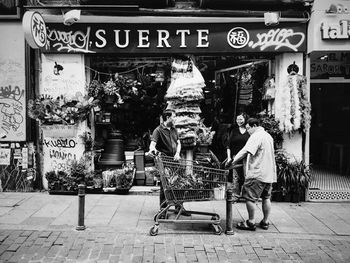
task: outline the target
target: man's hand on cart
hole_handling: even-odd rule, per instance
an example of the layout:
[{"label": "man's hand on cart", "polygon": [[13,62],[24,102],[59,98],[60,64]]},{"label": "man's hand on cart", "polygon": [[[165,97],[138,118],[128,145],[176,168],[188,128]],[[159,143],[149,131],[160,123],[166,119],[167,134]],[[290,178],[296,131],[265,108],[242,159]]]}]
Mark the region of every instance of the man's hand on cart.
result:
[{"label": "man's hand on cart", "polygon": [[146,154],[146,156],[155,157],[160,155],[160,152],[155,149],[151,149],[147,152],[146,152],[145,156]]},{"label": "man's hand on cart", "polygon": [[177,161],[179,161],[181,158],[180,153],[176,153],[174,156],[174,160]]},{"label": "man's hand on cart", "polygon": [[225,168],[230,167],[232,163],[233,159],[232,161],[232,158],[227,158],[224,163],[225,164]]}]

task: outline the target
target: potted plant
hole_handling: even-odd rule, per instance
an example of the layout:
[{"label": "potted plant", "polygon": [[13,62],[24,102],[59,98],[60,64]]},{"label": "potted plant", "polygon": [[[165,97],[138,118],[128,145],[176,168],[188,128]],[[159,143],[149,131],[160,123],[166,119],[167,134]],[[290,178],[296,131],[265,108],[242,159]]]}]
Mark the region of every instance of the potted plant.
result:
[{"label": "potted plant", "polygon": [[114,191],[118,194],[128,194],[130,189],[132,186],[134,180],[135,172],[135,168],[131,166],[127,166],[125,167],[120,169],[116,169],[114,172],[114,177],[116,185],[116,190]]},{"label": "potted plant", "polygon": [[209,149],[209,147],[212,143],[212,141],[215,133],[216,132],[211,130],[211,127],[206,127],[203,122],[203,120],[202,119],[199,123],[199,125],[196,131],[197,137],[197,147],[201,153],[208,153]]},{"label": "potted plant", "polygon": [[133,164],[130,164],[118,169],[104,171],[102,172],[103,184],[103,191],[108,193],[127,194],[132,186],[134,179],[135,175],[135,171],[136,171]]},{"label": "potted plant", "polygon": [[306,165],[304,161],[295,160],[288,157],[285,152],[281,151],[277,151],[276,154],[277,178],[277,182],[274,186],[273,201],[279,201],[296,202],[305,201],[305,193],[312,178],[310,172],[309,165]]},{"label": "potted plant", "polygon": [[271,116],[265,115],[261,115],[259,119],[260,119],[261,125],[265,130],[267,132],[271,135],[274,140],[275,149],[279,149],[282,147],[283,139],[283,131],[280,130],[278,120],[275,119],[274,115],[269,115]]},{"label": "potted plant", "polygon": [[45,176],[48,182],[48,187],[50,195],[51,194],[77,194],[78,184],[74,177],[71,177],[67,172],[63,171],[50,171],[45,174]]},{"label": "potted plant", "polygon": [[91,171],[86,174],[85,177],[86,192],[89,193],[101,193],[102,191],[103,186],[103,182],[101,173],[95,171]]}]

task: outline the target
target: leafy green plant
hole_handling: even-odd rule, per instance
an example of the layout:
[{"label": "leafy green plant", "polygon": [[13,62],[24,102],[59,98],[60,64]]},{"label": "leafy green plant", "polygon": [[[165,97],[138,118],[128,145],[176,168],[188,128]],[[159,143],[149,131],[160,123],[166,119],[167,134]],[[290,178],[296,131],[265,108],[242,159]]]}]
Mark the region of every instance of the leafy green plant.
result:
[{"label": "leafy green plant", "polygon": [[285,152],[279,150],[276,154],[277,178],[277,182],[274,187],[275,191],[281,192],[284,196],[290,193],[300,195],[304,193],[308,186],[312,178],[310,171],[310,167],[303,161],[296,160],[292,160],[287,156]]},{"label": "leafy green plant", "polygon": [[[279,146],[282,145],[283,141],[283,133],[280,129],[279,126],[279,122],[275,119],[274,115],[269,116],[267,115],[263,115],[259,117],[261,124],[261,125],[265,130],[267,132],[271,135],[274,140],[275,146]],[[279,147],[274,147],[277,148]]]},{"label": "leafy green plant", "polygon": [[73,98],[67,98],[62,95],[56,98],[53,98],[49,96],[41,96],[33,100],[28,100],[28,116],[31,118],[39,121],[43,124],[75,124],[82,121],[86,119],[92,107],[96,105],[97,101],[95,101],[93,97],[84,96],[80,93],[78,91]]},{"label": "leafy green plant", "polygon": [[134,168],[130,167],[125,167],[123,168],[114,170],[114,177],[116,185],[116,188],[127,189],[125,188],[130,188],[132,185],[134,177]]},{"label": "leafy green plant", "polygon": [[49,190],[71,191],[77,191],[78,185],[74,177],[69,176],[65,171],[50,171],[45,174],[45,178],[46,178],[48,182],[48,186]]},{"label": "leafy green plant", "polygon": [[81,183],[85,181],[85,176],[88,172],[88,170],[86,164],[86,163],[83,158],[78,161],[74,160],[71,162],[70,167],[68,170],[70,177],[75,178],[75,181],[79,183]]}]

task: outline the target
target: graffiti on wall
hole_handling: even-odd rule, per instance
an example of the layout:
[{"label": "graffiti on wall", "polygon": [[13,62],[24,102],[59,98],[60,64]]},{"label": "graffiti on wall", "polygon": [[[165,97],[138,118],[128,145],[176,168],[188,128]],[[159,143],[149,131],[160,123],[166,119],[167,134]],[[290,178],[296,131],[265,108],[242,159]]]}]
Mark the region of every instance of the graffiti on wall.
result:
[{"label": "graffiti on wall", "polygon": [[0,61],[0,140],[5,141],[18,141],[25,140],[25,127],[26,129],[25,116],[26,112],[24,79],[20,76],[24,74],[23,66],[15,61],[11,60]]},{"label": "graffiti on wall", "polygon": [[78,138],[74,137],[70,138],[44,138],[43,142],[44,164],[48,171],[53,170],[66,170],[69,168],[72,161],[78,161],[82,156],[82,152],[84,151],[83,144],[79,143]]}]

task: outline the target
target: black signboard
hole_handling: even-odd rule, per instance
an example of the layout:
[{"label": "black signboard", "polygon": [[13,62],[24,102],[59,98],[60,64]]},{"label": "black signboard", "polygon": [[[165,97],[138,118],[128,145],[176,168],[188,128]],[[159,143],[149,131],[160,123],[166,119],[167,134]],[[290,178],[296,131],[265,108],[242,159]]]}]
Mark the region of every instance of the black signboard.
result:
[{"label": "black signboard", "polygon": [[210,24],[198,23],[168,23],[136,24],[128,23],[120,24],[116,23],[106,24],[99,23],[91,24],[74,24],[70,26],[66,26],[52,23],[47,25],[47,43],[43,50],[45,52],[76,53],[119,53],[123,54],[138,53],[227,53],[250,52],[304,52],[306,49],[306,24],[282,23],[274,27],[268,27],[263,23],[214,23]]}]

